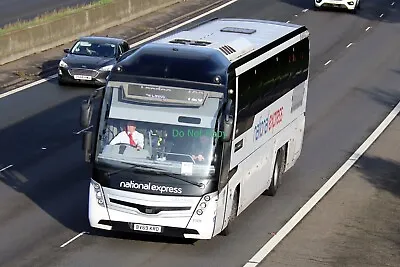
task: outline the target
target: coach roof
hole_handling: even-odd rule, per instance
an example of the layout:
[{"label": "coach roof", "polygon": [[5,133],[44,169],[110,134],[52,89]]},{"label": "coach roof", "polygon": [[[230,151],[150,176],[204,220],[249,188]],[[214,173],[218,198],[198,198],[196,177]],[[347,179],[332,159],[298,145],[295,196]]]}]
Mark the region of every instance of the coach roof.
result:
[{"label": "coach roof", "polygon": [[227,58],[231,63],[247,54],[277,40],[282,37],[303,27],[305,30],[304,26],[265,20],[239,19],[224,19],[214,19],[195,26],[187,30],[178,32],[174,34],[160,39],[153,42],[155,44],[162,44],[167,46],[171,45],[171,47],[194,46],[200,48],[196,50],[207,49],[216,50]]}]

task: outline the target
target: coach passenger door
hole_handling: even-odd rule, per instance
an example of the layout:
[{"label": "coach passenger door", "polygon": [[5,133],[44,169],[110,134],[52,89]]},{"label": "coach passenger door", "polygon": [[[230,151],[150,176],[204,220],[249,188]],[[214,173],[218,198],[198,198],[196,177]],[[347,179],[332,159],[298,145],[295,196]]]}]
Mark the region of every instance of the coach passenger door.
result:
[{"label": "coach passenger door", "polygon": [[230,171],[231,151],[233,132],[235,110],[234,99],[230,96],[221,113],[218,124],[221,127],[217,130],[223,132],[223,136],[219,139],[216,153],[220,158],[219,162],[220,166],[220,172],[218,189],[219,195],[217,206],[217,214],[215,224],[214,233],[219,233],[226,224],[229,216],[230,206],[228,208],[226,203],[230,203],[228,199],[229,181],[233,173]]},{"label": "coach passenger door", "polygon": [[253,122],[253,118],[248,111],[251,104],[249,100],[250,86],[248,75],[244,75],[245,73],[236,77],[236,88],[235,119],[233,137],[231,151],[231,159],[230,168],[231,172],[236,171],[229,183],[229,194],[233,194],[234,187],[240,184],[240,189],[238,211],[239,214],[251,201],[254,189],[252,187],[254,183],[250,180],[256,162],[248,158],[252,151],[252,139],[251,130]]}]

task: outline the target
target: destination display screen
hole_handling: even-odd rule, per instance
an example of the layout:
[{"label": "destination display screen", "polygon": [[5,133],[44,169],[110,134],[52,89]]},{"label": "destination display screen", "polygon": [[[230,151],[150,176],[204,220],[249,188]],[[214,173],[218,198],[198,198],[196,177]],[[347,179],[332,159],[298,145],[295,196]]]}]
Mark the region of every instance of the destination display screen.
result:
[{"label": "destination display screen", "polygon": [[189,104],[200,105],[205,101],[206,95],[204,91],[178,88],[163,86],[152,85],[134,84],[129,84],[127,89],[127,97],[132,99],[159,102],[176,103]]}]

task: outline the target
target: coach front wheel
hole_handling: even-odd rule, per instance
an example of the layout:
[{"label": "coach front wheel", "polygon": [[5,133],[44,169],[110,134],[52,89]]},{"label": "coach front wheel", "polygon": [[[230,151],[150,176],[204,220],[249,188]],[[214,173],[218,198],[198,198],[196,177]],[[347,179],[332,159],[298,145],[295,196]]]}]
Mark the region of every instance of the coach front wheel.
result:
[{"label": "coach front wheel", "polygon": [[238,199],[239,195],[238,194],[238,190],[235,190],[232,202],[232,206],[230,214],[226,228],[223,230],[222,230],[220,234],[223,236],[225,236],[229,235],[232,231],[232,223],[235,218],[236,218],[238,209]]},{"label": "coach front wheel", "polygon": [[281,184],[282,180],[281,180],[283,172],[283,153],[280,151],[278,151],[275,162],[273,173],[270,185],[268,189],[263,193],[264,195],[273,196],[276,194],[278,189]]}]

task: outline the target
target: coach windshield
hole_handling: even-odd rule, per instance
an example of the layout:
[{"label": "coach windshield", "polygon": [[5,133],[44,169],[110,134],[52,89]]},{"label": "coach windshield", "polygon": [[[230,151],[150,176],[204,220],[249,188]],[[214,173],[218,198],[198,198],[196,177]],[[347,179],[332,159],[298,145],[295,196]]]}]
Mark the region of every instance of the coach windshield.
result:
[{"label": "coach windshield", "polygon": [[[119,88],[112,88],[109,108],[103,111],[100,119],[98,143],[96,151],[96,161],[111,165],[121,163],[144,166],[155,169],[157,168],[169,173],[207,177],[215,174],[216,158],[216,148],[219,144],[218,139],[222,137],[223,131],[216,130],[218,113],[223,99],[216,97],[210,97],[214,93],[205,91],[203,95],[195,90],[134,85],[134,93],[129,94],[130,84],[123,83]],[[170,106],[178,102],[179,106]],[[154,97],[155,95],[164,97]]]}]

